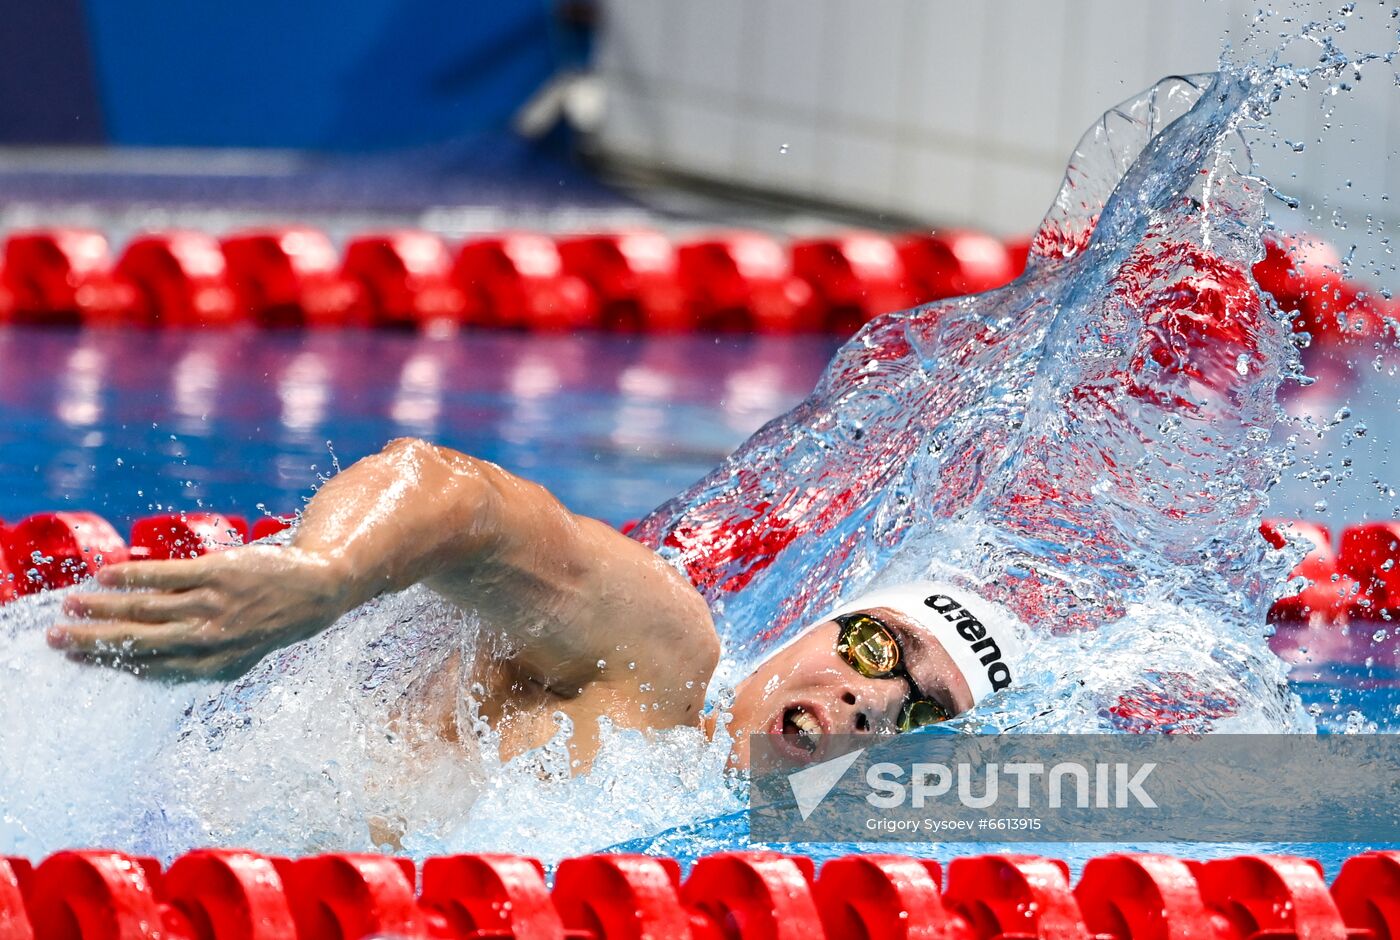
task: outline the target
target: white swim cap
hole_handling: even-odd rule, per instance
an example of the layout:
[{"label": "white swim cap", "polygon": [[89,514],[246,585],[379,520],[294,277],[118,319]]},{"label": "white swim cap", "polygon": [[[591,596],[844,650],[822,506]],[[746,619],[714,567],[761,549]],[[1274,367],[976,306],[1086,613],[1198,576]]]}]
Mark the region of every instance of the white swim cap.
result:
[{"label": "white swim cap", "polygon": [[840,604],[818,622],[824,622],[848,613],[882,607],[895,610],[926,629],[940,643],[964,678],[976,705],[992,694],[1013,684],[1024,649],[1020,621],[1004,608],[963,587],[945,581],[918,581],[882,588]]}]

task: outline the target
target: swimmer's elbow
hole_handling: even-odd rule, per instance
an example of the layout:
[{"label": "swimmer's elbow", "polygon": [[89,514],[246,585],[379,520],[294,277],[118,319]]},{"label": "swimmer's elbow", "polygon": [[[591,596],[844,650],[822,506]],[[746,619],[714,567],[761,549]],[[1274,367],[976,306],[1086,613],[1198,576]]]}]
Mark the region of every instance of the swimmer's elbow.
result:
[{"label": "swimmer's elbow", "polygon": [[380,457],[407,470],[421,472],[425,470],[433,470],[440,471],[449,469],[464,462],[472,462],[474,459],[466,455],[419,438],[405,437],[390,441],[380,452]]},{"label": "swimmer's elbow", "polygon": [[487,482],[488,469],[495,469],[493,465],[464,453],[417,438],[404,437],[393,440],[382,449],[378,457],[392,465],[400,478],[417,489],[429,491],[434,496],[446,495],[447,490],[459,488],[464,478],[479,482]]},{"label": "swimmer's elbow", "polygon": [[376,458],[392,470],[389,485],[400,489],[405,510],[424,519],[432,535],[425,540],[435,544],[443,536],[463,538],[477,547],[497,541],[502,524],[502,502],[511,495],[503,491],[501,477],[509,476],[493,464],[461,452],[416,438],[399,438],[387,444]]}]

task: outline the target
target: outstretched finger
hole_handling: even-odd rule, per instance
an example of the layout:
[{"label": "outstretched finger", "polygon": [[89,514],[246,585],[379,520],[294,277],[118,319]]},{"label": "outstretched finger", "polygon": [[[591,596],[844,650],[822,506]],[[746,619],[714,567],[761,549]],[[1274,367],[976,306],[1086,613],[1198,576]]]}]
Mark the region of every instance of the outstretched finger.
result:
[{"label": "outstretched finger", "polygon": [[72,595],[65,599],[63,610],[70,616],[109,621],[132,621],[155,624],[202,619],[215,614],[215,605],[207,591],[194,590],[181,593],[117,593]]},{"label": "outstretched finger", "polygon": [[186,621],[155,625],[130,621],[113,621],[97,623],[65,623],[51,627],[46,636],[49,645],[72,654],[132,658],[146,658],[204,650],[216,644],[217,637],[204,630],[200,624]]},{"label": "outstretched finger", "polygon": [[97,572],[97,581],[104,586],[118,588],[149,588],[174,591],[190,589],[204,583],[208,575],[210,567],[208,558],[126,562],[105,566]]}]

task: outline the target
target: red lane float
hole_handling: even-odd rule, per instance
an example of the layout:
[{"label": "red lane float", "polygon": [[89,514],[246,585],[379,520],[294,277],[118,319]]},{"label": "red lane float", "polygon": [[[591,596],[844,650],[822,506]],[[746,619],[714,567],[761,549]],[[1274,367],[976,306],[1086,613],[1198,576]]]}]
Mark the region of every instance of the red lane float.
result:
[{"label": "red lane float", "polygon": [[291,515],[282,516],[264,516],[257,519],[252,526],[250,537],[251,541],[258,541],[276,534],[289,528],[296,523],[296,517]]},{"label": "red lane float", "polygon": [[427,859],[422,870],[422,888],[418,901],[434,937],[500,936],[524,940],[543,940],[562,937],[565,932],[561,913],[552,902],[542,866],[537,860],[506,855],[486,854]]},{"label": "red lane float", "polygon": [[1347,927],[1323,879],[1321,865],[1314,860],[1279,856],[1246,856],[1191,864],[1203,899],[1212,910],[1217,940],[1249,940],[1263,936],[1306,938],[1310,940],[1348,940]]},{"label": "red lane float", "polygon": [[989,235],[968,230],[903,236],[897,243],[898,254],[905,268],[914,302],[923,303],[983,292],[1004,286],[1014,280],[1024,266],[1024,261],[1018,263],[1006,245]]},{"label": "red lane float", "polygon": [[[34,940],[34,934],[25,905],[24,894],[20,879],[15,869],[17,865],[0,855],[0,940]],[[18,864],[24,860],[14,860]]]},{"label": "red lane float", "polygon": [[1400,521],[1370,523],[1349,527],[1343,531],[1338,552],[1338,565],[1347,577],[1356,583],[1358,589],[1349,601],[1347,614],[1356,619],[1375,619],[1388,620],[1400,617]]},{"label": "red lane float", "polygon": [[17,564],[10,561],[7,546],[8,538],[7,529],[2,521],[0,521],[0,604],[4,604],[20,596],[20,582],[24,574],[24,569]]},{"label": "red lane float", "polygon": [[466,296],[451,282],[452,260],[444,241],[436,235],[420,231],[403,230],[355,236],[347,245],[341,275],[358,286],[362,294],[349,319],[354,325],[432,330],[451,329],[462,323],[466,310]]},{"label": "red lane float", "polygon": [[134,523],[131,535],[131,558],[158,560],[196,557],[215,551],[243,544],[249,540],[249,526],[242,517],[221,515],[216,513],[185,513],[144,518]]},{"label": "red lane float", "polygon": [[1334,551],[1329,534],[1324,527],[1310,523],[1270,520],[1261,525],[1261,532],[1274,548],[1283,548],[1289,539],[1298,539],[1310,548],[1308,553],[1295,569],[1291,577],[1306,578],[1310,583],[1298,594],[1280,598],[1271,610],[1270,619],[1281,622],[1335,622],[1379,620],[1390,621],[1400,614],[1400,522],[1375,522],[1348,527],[1341,535],[1340,550]]},{"label": "red lane float", "polygon": [[794,273],[807,282],[813,293],[814,312],[806,316],[818,322],[823,330],[844,335],[852,333],[880,314],[905,308],[918,300],[909,292],[907,274],[894,242],[888,237],[872,233],[855,232],[833,237],[803,239],[794,242],[790,248]]},{"label": "red lane float", "polygon": [[815,320],[811,285],[794,275],[788,254],[777,240],[756,232],[737,232],[684,242],[677,247],[677,270],[679,283],[686,296],[696,328],[705,332],[775,334],[818,331],[819,323]]},{"label": "red lane float", "polygon": [[882,938],[886,940],[971,940],[970,928],[966,921],[946,908],[941,895],[942,871],[938,861],[886,855],[855,855],[831,860],[824,864],[814,885],[814,893],[825,936],[829,938]]},{"label": "red lane float", "polygon": [[67,587],[95,572],[101,565],[128,560],[129,554],[125,542],[110,524],[96,514],[81,512],[35,514],[12,527],[0,531],[4,554],[14,579],[12,583],[16,594],[32,594],[46,589]]},{"label": "red lane float", "polygon": [[181,913],[192,926],[194,937],[200,940],[275,940],[298,936],[284,884],[272,860],[254,853],[235,850],[205,850],[193,851],[176,860],[162,880],[162,891],[169,904]]},{"label": "red lane float", "polygon": [[809,940],[823,935],[823,927],[811,887],[815,874],[813,860],[799,856],[783,856],[772,853],[727,853],[700,858],[681,887],[681,904],[714,926],[706,928],[701,920],[701,936],[755,938],[767,940]]},{"label": "red lane float", "polygon": [[990,940],[1005,936],[1037,937],[1041,940],[1091,940],[1070,885],[1068,866],[1063,861],[1024,855],[1007,855],[955,859],[949,864],[944,903],[965,919],[975,940]]},{"label": "red lane float", "polygon": [[361,298],[360,284],[340,276],[338,255],[326,233],[307,227],[239,231],[222,239],[222,249],[228,266],[228,277],[239,311],[261,326],[326,328],[343,326]]},{"label": "red lane float", "polygon": [[1338,619],[1346,608],[1344,597],[1349,591],[1349,584],[1343,582],[1337,568],[1337,560],[1327,528],[1317,524],[1294,520],[1265,520],[1259,530],[1274,549],[1283,549],[1292,541],[1300,541],[1307,549],[1307,554],[1291,573],[1291,579],[1304,578],[1309,582],[1299,593],[1278,598],[1274,603],[1269,616],[1271,621],[1287,622],[1330,621]]},{"label": "red lane float", "polygon": [[694,326],[679,284],[676,253],[669,239],[658,232],[639,230],[626,232],[566,236],[558,240],[559,251],[566,271],[587,283],[598,300],[600,324],[604,329],[621,332],[670,333],[690,331]]},{"label": "red lane float", "polygon": [[196,231],[176,231],[141,236],[128,243],[115,268],[115,275],[134,287],[136,295],[126,322],[148,326],[195,328],[228,326],[242,319],[228,282],[226,262],[219,244],[212,236]]},{"label": "red lane float", "polygon": [[1118,940],[1197,940],[1216,937],[1216,922],[1204,902],[1194,875],[1186,862],[1169,856],[1149,854],[1121,854],[1092,859],[1086,864],[1074,894],[1087,930],[1096,937]]},{"label": "red lane float", "polygon": [[1324,347],[1378,341],[1384,337],[1386,317],[1396,317],[1396,306],[1380,294],[1343,275],[1341,258],[1332,247],[1315,238],[1271,237],[1265,239],[1265,257],[1253,267],[1254,276],[1261,289],[1272,295],[1281,310],[1294,315],[1294,331],[1310,333],[1314,344]]},{"label": "red lane float", "polygon": [[1349,932],[1369,931],[1373,940],[1400,940],[1400,852],[1373,852],[1347,859],[1330,890]]},{"label": "red lane float", "polygon": [[48,858],[35,871],[25,900],[28,916],[36,938],[52,940],[200,940],[188,918],[181,911],[159,898],[151,874],[159,875],[159,867],[122,853],[105,851],[61,852]]},{"label": "red lane float", "polygon": [[6,241],[3,254],[3,272],[0,277],[10,309],[9,318],[17,322],[48,325],[68,325],[80,323],[111,323],[125,321],[136,299],[134,287],[113,275],[107,239],[98,232],[83,229],[60,228],[12,233]]},{"label": "red lane float", "polygon": [[590,856],[562,861],[558,868],[551,900],[566,929],[573,935],[638,940],[655,937],[679,940],[719,940],[707,918],[692,915],[680,901],[681,877],[680,865],[673,859],[623,855],[611,856]]},{"label": "red lane float", "polygon": [[403,938],[423,938],[428,936],[425,918],[415,896],[415,872],[412,862],[378,855],[326,855],[294,861],[278,860],[277,867],[287,888],[291,911],[296,927],[296,940],[346,940],[383,934]]},{"label": "red lane float", "polygon": [[3,253],[0,253],[0,325],[11,322],[14,318],[15,312],[15,296],[6,283],[4,259]]},{"label": "red lane float", "polygon": [[560,250],[553,240],[538,234],[510,233],[498,236],[471,239],[461,246],[452,268],[451,281],[467,296],[467,321],[479,326],[547,332],[572,331],[596,327],[599,317],[597,299],[584,279],[566,272]]},{"label": "red lane float", "polygon": [[1005,244],[1011,264],[1013,277],[1020,277],[1027,268],[1033,240],[1033,236],[1024,236],[1008,240]]},{"label": "red lane float", "polygon": [[110,524],[95,514],[82,512],[39,513],[9,527],[0,522],[0,603],[47,589],[71,586],[106,564],[135,559],[156,560],[193,557],[269,537],[294,525],[295,516],[260,517],[251,528],[243,517],[213,513],[168,514],[140,519],[133,524],[130,547]]},{"label": "red lane float", "polygon": [[1246,856],[1200,863],[1161,855],[1115,854],[1087,861],[1078,884],[1072,886],[1064,862],[1025,855],[966,857],[949,864],[946,890],[936,861],[886,855],[854,855],[828,861],[814,878],[811,860],[768,853],[728,853],[699,859],[685,879],[673,859],[636,856],[590,856],[561,862],[551,893],[537,860],[505,855],[468,855],[428,859],[418,892],[413,862],[377,855],[325,855],[294,861],[234,850],[195,850],[162,872],[154,861],[109,851],[59,852],[34,870],[22,860],[0,858],[0,940],[365,940],[373,935],[418,940],[870,940],[1252,940],[1396,940],[1400,935],[1400,853],[1367,853],[1347,860],[1329,891],[1316,861],[1286,856]]}]

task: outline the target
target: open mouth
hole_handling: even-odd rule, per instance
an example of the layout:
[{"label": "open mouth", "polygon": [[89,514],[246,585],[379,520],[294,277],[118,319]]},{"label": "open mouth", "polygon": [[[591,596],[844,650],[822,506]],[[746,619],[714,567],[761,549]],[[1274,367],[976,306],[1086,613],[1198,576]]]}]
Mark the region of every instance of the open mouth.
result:
[{"label": "open mouth", "polygon": [[815,715],[797,704],[788,708],[782,715],[782,734],[793,744],[810,754],[815,754],[819,746],[823,728]]}]

